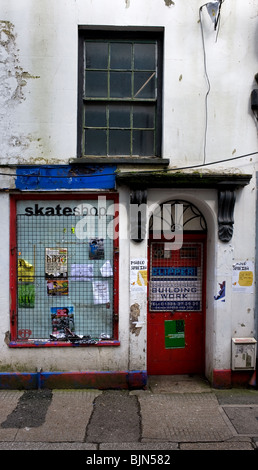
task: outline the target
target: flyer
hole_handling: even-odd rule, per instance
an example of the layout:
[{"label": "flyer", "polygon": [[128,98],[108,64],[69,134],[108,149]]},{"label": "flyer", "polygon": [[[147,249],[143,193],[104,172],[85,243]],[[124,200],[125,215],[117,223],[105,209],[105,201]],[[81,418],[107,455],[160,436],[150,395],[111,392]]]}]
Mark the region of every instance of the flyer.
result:
[{"label": "flyer", "polygon": [[92,264],[72,264],[71,267],[71,275],[70,277],[72,281],[88,281],[92,280],[94,273],[94,265]]},{"label": "flyer", "polygon": [[68,274],[67,273],[67,248],[46,248],[45,257],[45,279],[62,278],[67,278]]},{"label": "flyer", "polygon": [[109,288],[108,281],[96,281],[92,283],[93,285],[93,292],[94,304],[103,304],[108,303],[110,302],[109,295]]},{"label": "flyer", "polygon": [[74,318],[73,307],[51,307],[51,318],[52,328],[53,332],[59,331],[63,331],[65,327],[66,328],[69,328],[70,331],[74,331]]},{"label": "flyer", "polygon": [[61,296],[68,295],[68,281],[66,280],[48,280],[47,283],[47,292],[48,296]]},{"label": "flyer", "polygon": [[249,293],[253,293],[254,275],[254,263],[248,260],[242,262],[238,262],[233,265],[232,280],[232,289],[234,292]]},{"label": "flyer", "polygon": [[147,259],[145,258],[137,258],[135,259],[131,259],[130,262],[130,287],[131,291],[145,292],[147,289]]}]

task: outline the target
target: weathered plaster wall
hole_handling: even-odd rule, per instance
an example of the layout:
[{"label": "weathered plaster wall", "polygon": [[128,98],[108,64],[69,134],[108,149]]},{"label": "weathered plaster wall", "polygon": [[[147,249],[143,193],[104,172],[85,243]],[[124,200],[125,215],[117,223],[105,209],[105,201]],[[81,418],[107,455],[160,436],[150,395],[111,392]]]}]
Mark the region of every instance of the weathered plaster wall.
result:
[{"label": "weathered plaster wall", "polygon": [[76,156],[77,88],[78,39],[77,34],[78,25],[99,25],[151,27],[160,26],[165,27],[164,62],[164,97],[163,156],[171,158],[171,165],[193,164],[228,158],[254,151],[256,143],[256,130],[252,124],[252,116],[250,110],[250,94],[254,84],[253,76],[257,71],[257,9],[254,2],[223,2],[219,27],[214,32],[214,26],[200,0],[179,2],[162,0],[112,0],[112,6],[104,0],[46,0],[40,1],[26,0],[14,1],[2,0],[0,14],[1,109],[0,113],[1,162],[14,162],[51,163],[65,162]]},{"label": "weathered plaster wall", "polygon": [[[170,168],[222,161],[201,171],[256,173],[256,155],[231,161],[229,159],[257,151],[257,130],[250,108],[250,93],[255,86],[253,77],[257,71],[257,24],[258,14],[256,1],[223,1],[218,31],[214,31],[214,26],[203,8],[200,18],[200,7],[206,3],[198,0],[55,0],[1,0],[0,12],[0,165],[31,164],[68,165],[70,159],[76,157],[77,139],[77,103],[78,25],[96,25],[148,27],[164,26],[163,150],[163,157],[170,158]],[[121,369],[146,367],[146,297],[129,295],[129,258],[146,257],[148,247],[144,241],[141,245],[128,244],[128,219],[129,189],[120,188],[121,217],[120,230],[120,312],[119,335],[122,347],[115,349],[85,349],[39,350],[9,350],[6,344],[9,327],[9,288],[8,283],[9,253],[9,205],[8,195],[2,191],[0,199],[1,224],[4,228],[0,233],[2,279],[0,290],[0,370],[30,370],[34,368],[49,370]],[[234,236],[230,244],[226,245],[218,241],[216,220],[217,198],[215,191],[194,191],[154,190],[148,194],[148,203],[161,202],[182,195],[203,210],[208,226],[207,316],[206,350],[208,375],[213,368],[230,369],[231,336],[254,335],[254,295],[233,294],[230,287],[232,262],[255,258],[255,180],[249,186],[238,192],[235,214]],[[227,280],[227,298],[224,305],[216,306],[214,300],[218,284],[222,278]],[[15,188],[15,179],[10,176],[14,169],[1,168],[0,189]],[[132,325],[137,315],[139,330]]]}]

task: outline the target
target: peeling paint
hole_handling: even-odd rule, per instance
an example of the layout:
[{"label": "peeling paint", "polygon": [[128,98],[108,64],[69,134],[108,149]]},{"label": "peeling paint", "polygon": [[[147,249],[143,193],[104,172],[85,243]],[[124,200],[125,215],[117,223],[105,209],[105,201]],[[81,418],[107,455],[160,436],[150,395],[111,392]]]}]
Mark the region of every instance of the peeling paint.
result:
[{"label": "peeling paint", "polygon": [[7,331],[5,334],[4,342],[8,345],[10,342],[11,338],[10,331]]},{"label": "peeling paint", "polygon": [[1,112],[0,116],[5,116],[5,108],[21,102],[25,99],[24,88],[27,84],[27,79],[35,79],[40,77],[31,75],[28,71],[26,71],[21,67],[18,55],[18,50],[16,42],[16,35],[14,31],[14,26],[11,22],[0,20],[0,75],[1,79],[0,86],[0,96]]},{"label": "peeling paint", "polygon": [[19,50],[17,46],[17,36],[14,25],[9,21],[0,20],[0,122],[4,122],[4,127],[2,131],[1,148],[2,153],[5,154],[5,148],[9,158],[12,156],[18,158],[20,152],[28,149],[31,142],[38,140],[30,135],[23,135],[13,129],[13,124],[12,117],[16,111],[18,105],[25,101],[26,97],[25,90],[29,79],[37,79],[41,77],[32,75],[21,66],[19,58]]},{"label": "peeling paint", "polygon": [[174,1],[170,0],[164,0],[166,6],[170,7],[171,5],[175,5]]},{"label": "peeling paint", "polygon": [[[45,166],[41,165],[38,166],[27,165],[23,166],[18,166],[16,173],[16,188],[22,190],[38,190],[43,189],[47,190],[68,189],[81,189],[90,188],[113,189],[115,186],[115,176],[116,166],[86,166],[82,167],[74,165],[49,165]],[[100,175],[101,177],[101,184],[100,181]]]}]

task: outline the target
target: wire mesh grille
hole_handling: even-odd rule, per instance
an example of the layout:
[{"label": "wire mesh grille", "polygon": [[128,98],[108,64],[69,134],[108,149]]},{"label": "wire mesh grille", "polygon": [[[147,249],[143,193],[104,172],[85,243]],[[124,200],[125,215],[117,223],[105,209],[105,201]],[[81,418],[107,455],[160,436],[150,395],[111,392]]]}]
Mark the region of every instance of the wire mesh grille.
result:
[{"label": "wire mesh grille", "polygon": [[151,244],[149,298],[149,303],[150,311],[156,312],[163,311],[202,311],[202,290],[203,268],[203,247],[201,243],[184,243],[180,250],[173,250],[170,243],[166,242],[156,242]]},{"label": "wire mesh grille", "polygon": [[[113,338],[113,258],[113,239],[108,237],[103,238],[97,235],[78,237],[78,224],[86,219],[81,216],[69,212],[69,217],[63,213],[53,216],[29,214],[17,214],[17,267],[18,293],[17,297],[18,339],[23,339],[25,335],[31,339],[49,339],[50,335],[60,332],[66,327],[77,335],[89,336],[95,338],[106,337]],[[101,226],[113,226],[114,219],[113,215],[106,215]],[[96,225],[96,216],[87,215],[87,229]],[[24,208],[19,211],[24,213]]]}]

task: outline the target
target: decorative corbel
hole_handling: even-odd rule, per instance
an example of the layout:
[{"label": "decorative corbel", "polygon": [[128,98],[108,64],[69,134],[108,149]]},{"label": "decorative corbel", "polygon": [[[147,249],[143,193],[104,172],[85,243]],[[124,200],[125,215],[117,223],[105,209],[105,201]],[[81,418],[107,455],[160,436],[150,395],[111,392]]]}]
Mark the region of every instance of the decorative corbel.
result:
[{"label": "decorative corbel", "polygon": [[229,242],[231,239],[233,234],[234,216],[234,211],[235,201],[236,197],[234,188],[233,190],[226,189],[224,190],[219,190],[218,193],[218,233],[219,239],[223,242]]},{"label": "decorative corbel", "polygon": [[147,190],[132,190],[130,200],[130,236],[131,240],[139,243],[144,239],[146,234],[147,220],[147,209],[146,205],[147,201]]}]

